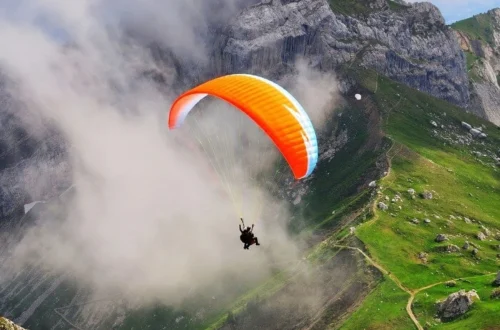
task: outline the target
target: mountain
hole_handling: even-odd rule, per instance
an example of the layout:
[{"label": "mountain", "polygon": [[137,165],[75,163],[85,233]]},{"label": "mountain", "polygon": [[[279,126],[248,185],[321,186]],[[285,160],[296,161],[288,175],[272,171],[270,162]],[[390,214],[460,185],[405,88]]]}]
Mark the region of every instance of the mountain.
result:
[{"label": "mountain", "polygon": [[456,32],[461,47],[466,55],[467,61],[467,70],[469,74],[471,97],[471,102],[469,110],[484,118],[488,119],[497,125],[500,125],[500,112],[497,110],[500,103],[500,89],[498,79],[500,71],[499,61],[500,57],[499,49],[500,43],[500,9],[492,9],[486,13],[477,15],[465,20],[460,21],[450,25]]},{"label": "mountain", "polygon": [[214,58],[217,73],[234,72],[243,70],[276,77],[288,71],[297,56],[306,56],[313,66],[326,70],[332,70],[343,64],[356,62],[363,67],[373,69],[380,73],[407,85],[464,107],[469,103],[468,82],[464,56],[451,29],[446,26],[443,18],[437,7],[429,3],[416,3],[411,6],[403,5],[390,1],[380,0],[344,1],[304,0],[302,1],[266,1],[243,10],[221,33],[220,39],[216,46]]},{"label": "mountain", "polygon": [[[495,316],[499,311],[492,286],[499,264],[500,214],[497,206],[500,202],[500,132],[495,125],[494,99],[486,101],[495,84],[488,77],[495,62],[493,55],[487,57],[489,40],[484,30],[460,28],[461,22],[447,27],[437,7],[427,3],[410,4],[381,0],[340,1],[312,0],[266,0],[244,8],[210,29],[210,65],[194,70],[165,46],[152,45],[158,63],[172,69],[178,85],[183,86],[224,73],[252,72],[275,80],[292,75],[298,57],[323,72],[336,72],[344,101],[338,105],[319,137],[322,158],[310,181],[293,187],[283,183],[282,194],[292,202],[300,193],[300,203],[290,206],[294,213],[290,227],[309,244],[303,252],[304,258],[276,268],[272,276],[237,290],[234,295],[214,298],[218,288],[207,288],[206,294],[180,306],[131,304],[117,297],[94,297],[87,287],[79,285],[65,274],[54,274],[38,265],[22,270],[10,281],[0,283],[0,312],[29,329],[134,329],[138,328],[171,329],[323,329],[328,327],[347,329],[380,328],[403,329],[439,326],[448,328],[495,329]],[[2,178],[13,178],[41,160],[54,160],[45,170],[43,177],[56,172],[55,181],[38,194],[40,202],[24,214],[23,206],[29,202],[11,180],[2,185],[2,234],[6,243],[15,242],[30,227],[39,223],[63,221],[75,187],[62,194],[71,184],[64,140],[58,132],[31,138],[25,147],[22,143],[30,132],[20,132],[14,148],[4,147],[1,172]],[[465,314],[450,320],[441,318],[434,303],[461,289],[476,290],[479,298]],[[162,72],[152,76],[161,86],[169,86],[169,76]],[[1,259],[9,257],[10,244],[1,244]],[[9,133],[3,139],[8,147],[13,134]],[[19,124],[6,124],[2,127],[23,127]],[[213,287],[228,285],[223,279]],[[360,102],[354,98],[355,92],[362,95]],[[3,115],[1,121],[13,120]]]}]

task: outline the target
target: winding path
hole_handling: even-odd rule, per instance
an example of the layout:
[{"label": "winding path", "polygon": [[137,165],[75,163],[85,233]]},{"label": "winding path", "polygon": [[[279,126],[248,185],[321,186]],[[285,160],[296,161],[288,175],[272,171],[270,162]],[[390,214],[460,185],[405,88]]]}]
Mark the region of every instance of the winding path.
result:
[{"label": "winding path", "polygon": [[[412,310],[412,305],[416,295],[420,292],[428,289],[437,285],[445,283],[452,280],[458,280],[461,278],[446,280],[431,284],[421,288],[412,290],[404,286],[396,276],[388,271],[366,254],[365,252],[358,248],[349,246],[334,244],[335,247],[341,248],[345,248],[358,251],[360,253],[375,267],[390,278],[400,289],[409,294],[409,298],[406,307],[406,311],[418,330],[424,330]],[[389,175],[392,167],[392,158],[396,156],[404,147],[403,145],[397,143],[393,141],[393,143],[386,153],[387,155],[388,166],[387,173],[382,177],[384,178]],[[374,218],[368,222],[374,222],[378,219],[378,215],[376,211],[376,206],[378,201],[377,197],[372,205],[372,207]],[[463,278],[462,279],[495,275],[497,273],[486,273],[488,274],[479,275]],[[389,154],[396,145],[398,144],[399,148],[393,155]],[[394,107],[398,105],[401,99],[398,102]]]},{"label": "winding path", "polygon": [[420,324],[418,320],[412,310],[412,304],[416,295],[422,291],[426,290],[437,285],[443,284],[449,281],[454,280],[477,278],[494,275],[497,273],[493,272],[474,276],[451,279],[434,283],[418,289],[412,290],[404,286],[398,278],[393,274],[388,271],[375,261],[366,254],[365,252],[358,248],[349,246],[333,244],[334,247],[343,248],[354,250],[360,253],[375,267],[390,278],[399,288],[410,295],[406,307],[406,311],[409,316],[415,325],[419,330],[423,330],[423,328]]}]

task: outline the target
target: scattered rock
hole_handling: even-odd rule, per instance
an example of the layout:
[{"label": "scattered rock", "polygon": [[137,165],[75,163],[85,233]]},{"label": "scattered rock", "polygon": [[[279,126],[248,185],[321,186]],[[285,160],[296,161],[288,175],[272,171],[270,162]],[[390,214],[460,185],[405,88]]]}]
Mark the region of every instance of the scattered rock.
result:
[{"label": "scattered rock", "polygon": [[424,199],[432,199],[433,197],[432,192],[428,191],[423,191],[425,192],[421,193],[421,197]]},{"label": "scattered rock", "polygon": [[471,136],[476,137],[480,135],[481,133],[480,131],[474,128],[470,129],[469,132],[473,135]]},{"label": "scattered rock", "polygon": [[483,139],[487,138],[487,134],[483,133],[481,133],[477,136],[482,139]]},{"label": "scattered rock", "polygon": [[353,234],[355,231],[355,227],[350,227],[350,234]]},{"label": "scattered rock", "polygon": [[424,222],[427,223],[431,223],[431,220],[429,219],[424,219]]},{"label": "scattered rock", "polygon": [[466,313],[470,308],[475,301],[480,299],[475,290],[472,290],[468,292],[464,290],[460,290],[460,291],[450,294],[445,301],[438,303],[438,314],[442,320],[450,320],[462,315]]},{"label": "scattered rock", "polygon": [[500,299],[500,289],[494,289],[491,294],[490,297],[492,299]]},{"label": "scattered rock", "polygon": [[483,232],[485,236],[489,236],[491,234],[490,230],[483,225],[481,225],[482,232]]},{"label": "scattered rock", "polygon": [[500,272],[498,272],[498,273],[495,280],[492,283],[492,285],[496,286],[500,286]]},{"label": "scattered rock", "polygon": [[432,126],[437,128],[438,126],[438,124],[433,120],[431,120],[430,123]]},{"label": "scattered rock", "polygon": [[373,188],[377,186],[376,182],[374,181],[372,181],[367,185],[371,188]]},{"label": "scattered rock", "polygon": [[476,234],[476,238],[482,241],[484,241],[486,238],[485,234],[483,232],[479,232]]},{"label": "scattered rock", "polygon": [[415,224],[419,224],[419,220],[415,218],[414,218],[410,220],[412,221],[411,222]]},{"label": "scattered rock", "polygon": [[465,217],[464,216],[464,221],[468,224],[472,223],[471,222],[471,220],[469,218]]},{"label": "scattered rock", "polygon": [[448,281],[444,284],[448,287],[455,287],[457,285],[456,281],[452,280]]},{"label": "scattered rock", "polygon": [[438,252],[451,253],[455,253],[460,252],[460,248],[457,246],[453,244],[449,244],[451,245],[443,246],[439,246],[434,249]]},{"label": "scattered rock", "polygon": [[384,203],[383,202],[379,202],[378,205],[379,208],[384,211],[388,210],[388,206]]},{"label": "scattered rock", "polygon": [[423,263],[427,263],[427,260],[428,254],[424,252],[420,252],[418,255],[418,257]]},{"label": "scattered rock", "polygon": [[462,127],[463,127],[468,130],[471,130],[472,128],[473,127],[469,124],[465,122],[461,122]]},{"label": "scattered rock", "polygon": [[480,251],[476,248],[474,248],[472,252],[473,257],[474,256],[477,256],[479,252]]},{"label": "scattered rock", "polygon": [[449,239],[447,237],[445,234],[438,234],[435,239],[435,241],[439,243]]},{"label": "scattered rock", "polygon": [[392,203],[402,202],[401,196],[398,194],[396,194],[391,200]]},{"label": "scattered rock", "polygon": [[470,245],[469,244],[468,240],[467,242],[466,240],[462,248],[465,250],[468,250]]}]

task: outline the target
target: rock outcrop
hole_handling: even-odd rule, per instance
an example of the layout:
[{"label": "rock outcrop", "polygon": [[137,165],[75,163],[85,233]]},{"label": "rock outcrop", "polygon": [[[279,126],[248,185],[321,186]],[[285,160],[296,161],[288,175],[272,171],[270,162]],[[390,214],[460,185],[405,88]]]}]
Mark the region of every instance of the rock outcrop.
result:
[{"label": "rock outcrop", "polygon": [[348,15],[332,11],[327,0],[313,0],[291,1],[267,0],[245,9],[222,30],[215,47],[213,61],[216,72],[221,73],[248,71],[274,77],[288,71],[298,56],[305,56],[313,66],[326,70],[332,70],[343,64],[353,64],[372,69],[410,86],[461,106],[466,106],[469,102],[468,81],[464,55],[456,41],[453,31],[447,27],[441,14],[435,6],[429,3],[416,3],[408,6],[400,5],[398,10],[392,10],[386,1],[364,1],[370,5],[364,13],[352,13]]},{"label": "rock outcrop", "polygon": [[468,69],[470,81],[471,97],[471,102],[468,108],[469,111],[494,123],[500,126],[500,88],[497,77],[500,75],[500,9],[493,9],[484,14],[472,17],[466,21],[475,21],[480,20],[489,26],[479,27],[492,32],[485,37],[471,35],[466,31],[462,31],[460,25],[456,25],[456,36],[460,46],[468,58]]},{"label": "rock outcrop", "polygon": [[438,315],[444,320],[450,320],[455,318],[466,313],[474,302],[475,301],[480,299],[475,290],[472,290],[467,292],[464,290],[460,290],[460,291],[450,294],[445,301],[438,303]]}]

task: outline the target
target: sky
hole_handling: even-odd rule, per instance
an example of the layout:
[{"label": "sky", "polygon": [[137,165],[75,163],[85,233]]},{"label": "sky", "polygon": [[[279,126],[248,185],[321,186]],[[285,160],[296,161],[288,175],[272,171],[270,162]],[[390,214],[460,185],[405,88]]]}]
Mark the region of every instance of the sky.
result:
[{"label": "sky", "polygon": [[[468,18],[476,14],[483,13],[491,9],[495,8],[500,7],[500,0],[431,0],[431,2],[437,6],[441,11],[448,25],[456,21]],[[407,1],[408,2],[422,2],[420,1]]]}]

